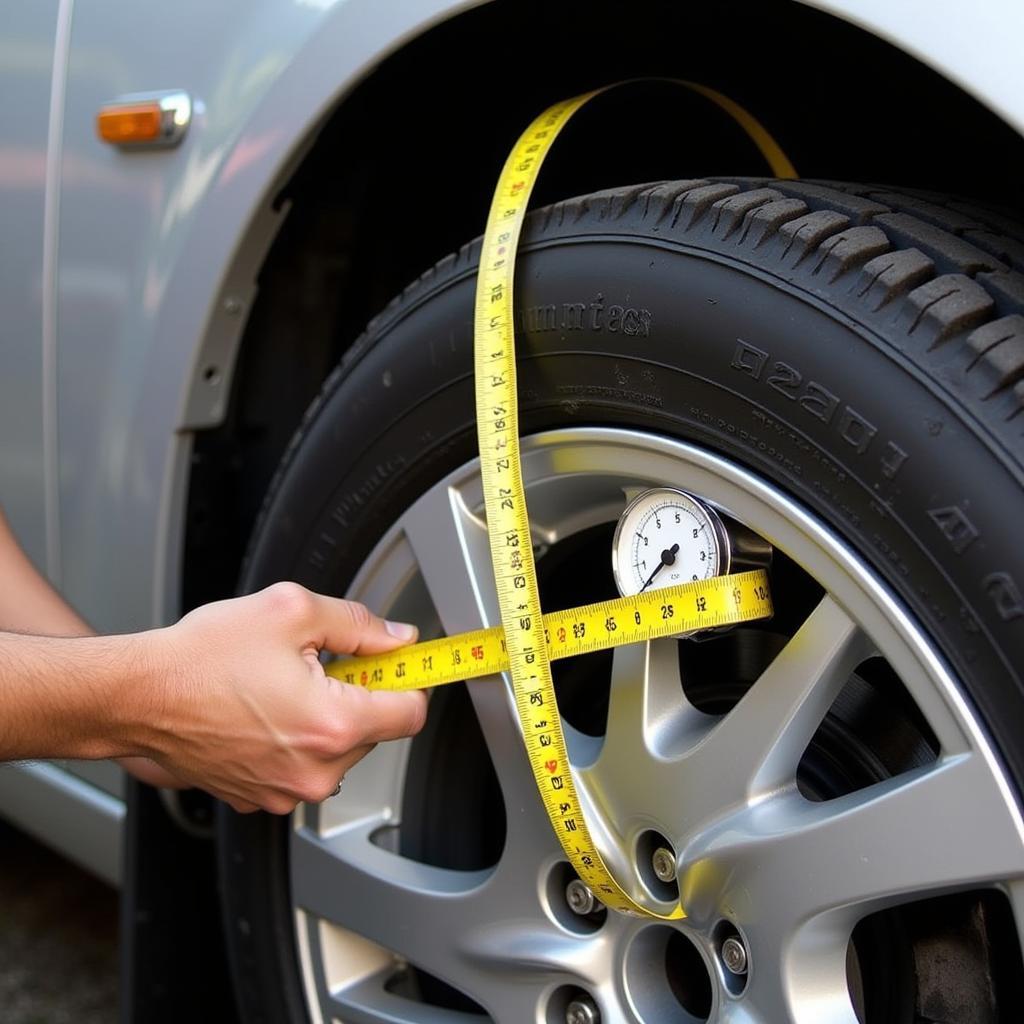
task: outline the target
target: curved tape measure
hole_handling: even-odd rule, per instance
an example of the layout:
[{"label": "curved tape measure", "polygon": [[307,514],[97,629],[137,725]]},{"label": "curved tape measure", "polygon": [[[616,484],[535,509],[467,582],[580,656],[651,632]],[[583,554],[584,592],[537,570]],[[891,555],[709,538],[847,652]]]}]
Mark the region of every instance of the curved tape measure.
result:
[{"label": "curved tape measure", "polygon": [[[477,425],[490,548],[517,709],[532,770],[549,818],[568,858],[581,879],[604,904],[622,912],[674,919],[685,916],[681,904],[662,914],[637,904],[612,876],[597,849],[583,815],[571,770],[557,708],[539,599],[519,453],[513,299],[515,253],[528,201],[543,159],[568,120],[602,89],[553,105],[530,124],[506,160],[495,191],[482,244],[475,306],[475,365]],[[681,83],[710,98],[740,122],[776,172],[791,175],[795,173],[767,132],[748,113],[719,93],[688,83]],[[738,609],[744,606],[744,593],[741,588]]]},{"label": "curved tape measure", "polygon": [[[671,920],[685,916],[680,904],[663,914],[636,903],[610,873],[592,839],[575,786],[556,703],[549,660],[690,631],[766,617],[773,611],[765,572],[760,570],[696,582],[542,616],[520,462],[513,308],[514,260],[530,194],[545,156],[565,124],[586,103],[612,86],[555,104],[532,122],[508,156],[495,191],[482,244],[475,304],[475,383],[477,427],[488,532],[502,627],[431,641],[379,656],[336,661],[326,669],[334,677],[375,689],[411,689],[436,685],[509,670],[528,757],[548,816],[567,856],[579,876],[605,905],[622,912]],[[708,98],[735,119],[753,140],[777,177],[796,177],[794,169],[768,132],[743,108],[715,90],[694,83],[676,82]]]}]

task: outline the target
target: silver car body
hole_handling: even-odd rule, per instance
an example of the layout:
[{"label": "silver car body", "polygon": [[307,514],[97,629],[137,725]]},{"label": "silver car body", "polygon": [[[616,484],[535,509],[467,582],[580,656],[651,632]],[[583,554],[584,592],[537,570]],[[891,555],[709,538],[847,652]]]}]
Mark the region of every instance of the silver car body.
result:
[{"label": "silver car body", "polygon": [[[282,219],[270,202],[325,118],[377,63],[431,26],[476,4],[430,0],[224,0],[218,3],[141,4],[127,0],[16,0],[5,9],[0,70],[4,86],[0,115],[0,301],[4,316],[0,361],[0,500],[27,550],[74,605],[101,631],[128,631],[174,620],[178,610],[185,499],[193,430],[216,424],[223,415],[236,349],[254,293],[253,276]],[[868,30],[928,64],[1024,133],[1024,70],[1019,59],[1024,13],[1020,0],[977,0],[971,5],[901,0],[815,0],[810,4]],[[0,770],[0,812],[113,882],[119,879],[120,779],[111,765],[25,765]],[[101,105],[123,94],[160,89],[184,89],[194,100],[194,118],[182,145],[165,151],[125,152],[102,144],[93,120]]]}]

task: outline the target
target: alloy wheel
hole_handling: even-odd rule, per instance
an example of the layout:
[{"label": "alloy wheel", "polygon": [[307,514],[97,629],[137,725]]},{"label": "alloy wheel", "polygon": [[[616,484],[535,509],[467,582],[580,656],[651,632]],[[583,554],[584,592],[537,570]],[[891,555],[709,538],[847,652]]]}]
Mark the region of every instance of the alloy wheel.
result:
[{"label": "alloy wheel", "polygon": [[[857,1022],[879,998],[868,925],[894,908],[981,892],[1003,909],[1000,926],[1020,951],[1014,924],[1023,906],[1024,830],[1011,788],[964,694],[927,638],[878,578],[828,527],[771,484],[728,461],[681,442],[630,430],[592,428],[545,433],[524,440],[524,470],[542,582],[568,604],[600,599],[601,546],[632,493],[653,486],[679,486],[715,504],[774,545],[776,619],[765,628],[722,639],[737,656],[717,659],[715,643],[669,640],[623,648],[558,680],[571,753],[592,828],[617,878],[652,908],[667,905],[677,888],[689,916],[677,926],[572,906],[566,892],[574,879],[543,811],[525,758],[507,682],[497,677],[464,686],[476,719],[449,731],[442,743],[465,758],[432,782],[413,741],[382,746],[350,772],[338,797],[296,812],[291,843],[291,873],[299,952],[310,1011],[320,1021],[444,1024],[473,1020],[562,1022],[582,1007],[606,1022]],[[498,622],[477,464],[473,461],[430,488],[397,520],[369,555],[348,593],[381,613],[418,622],[424,637]],[[861,738],[873,725],[835,711],[858,687],[883,694],[900,751]],[[456,840],[449,855],[423,855],[410,840],[411,792],[432,806],[434,827]]]}]

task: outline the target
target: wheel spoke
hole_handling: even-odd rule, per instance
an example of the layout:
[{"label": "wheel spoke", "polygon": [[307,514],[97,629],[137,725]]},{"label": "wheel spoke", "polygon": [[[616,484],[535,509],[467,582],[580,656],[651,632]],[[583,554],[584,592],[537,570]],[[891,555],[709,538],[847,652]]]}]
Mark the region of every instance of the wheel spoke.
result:
[{"label": "wheel spoke", "polygon": [[729,714],[707,738],[706,748],[697,755],[697,762],[713,761],[717,789],[731,789],[722,796],[733,800],[764,793],[792,784],[800,760],[820,723],[857,665],[872,653],[871,642],[834,600],[825,596],[798,631]]},{"label": "wheel spoke", "polygon": [[486,898],[480,899],[480,889],[485,886],[491,872],[458,872],[418,863],[391,853],[371,843],[371,835],[380,822],[363,822],[322,838],[304,827],[294,832],[291,847],[293,899],[297,906],[365,937],[441,977],[451,978],[456,969],[454,945],[462,934],[474,928],[481,917],[487,920]]},{"label": "wheel spoke", "polygon": [[464,506],[459,491],[453,487],[437,487],[414,504],[400,522],[410,545],[444,630],[450,635],[499,622],[486,531]]},{"label": "wheel spoke", "polygon": [[[536,861],[506,857],[495,871],[460,872],[421,864],[380,849],[370,841],[379,822],[374,819],[322,837],[303,827],[294,834],[291,850],[293,898],[296,906],[353,932],[408,960],[476,999],[494,998],[504,1007],[537,999],[537,989],[523,982],[545,976],[553,978],[574,975],[593,985],[610,969],[608,944],[595,937],[600,952],[596,958],[587,942],[566,935],[549,921],[538,902],[524,901],[524,894],[536,888]],[[375,1024],[379,1022],[455,1024],[473,1017],[446,1010],[432,1010],[433,1016],[419,1015],[423,1005],[409,1002],[383,989],[385,975],[378,971],[331,993],[341,1019]],[[511,906],[514,900],[519,910],[513,919],[495,916],[494,907]]]},{"label": "wheel spoke", "polygon": [[330,1002],[334,1016],[348,1024],[472,1024],[481,1020],[479,1015],[429,1005],[418,1000],[408,1000],[387,990],[385,986],[393,975],[393,971],[376,972],[330,994]]},{"label": "wheel spoke", "polygon": [[577,772],[590,802],[605,821],[603,828],[611,837],[627,833],[631,822],[641,809],[648,818],[653,815],[666,822],[676,821],[679,805],[692,806],[692,800],[686,795],[689,779],[680,780],[678,764],[671,757],[677,750],[691,748],[712,726],[714,719],[698,711],[687,701],[681,685],[677,641],[668,639],[616,648],[614,652],[607,731],[596,763]]},{"label": "wheel spoke", "polygon": [[[451,634],[501,622],[493,581],[487,531],[468,511],[457,488],[436,488],[415,504],[403,519],[401,524],[446,633]],[[489,677],[467,683],[469,691],[508,809],[528,811],[529,824],[547,824],[524,751],[514,703],[507,680]],[[510,842],[536,840],[538,829],[530,827],[527,835],[509,830]]]},{"label": "wheel spoke", "polygon": [[635,765],[637,759],[664,756],[679,749],[707,730],[710,724],[709,717],[697,711],[687,700],[681,684],[677,640],[663,639],[644,644],[630,645],[614,649],[608,722],[601,758],[621,762],[620,767]]},{"label": "wheel spoke", "polygon": [[757,969],[748,976],[747,986],[739,1000],[724,999],[716,1019],[721,1024],[859,1024],[850,995],[846,967],[846,942],[823,947],[786,950],[775,948],[759,961]]},{"label": "wheel spoke", "polygon": [[725,1005],[721,1019],[739,1024],[768,1024],[780,1021],[798,1024],[857,1024],[846,979],[846,951],[855,924],[867,914],[919,898],[999,883],[1020,873],[1020,833],[1005,813],[1005,804],[980,753],[958,754],[832,801],[810,802],[792,788],[728,815],[685,851],[681,887],[683,901],[695,925],[710,926],[727,907],[741,918],[755,968],[740,1001]]},{"label": "wheel spoke", "polygon": [[810,802],[792,789],[728,816],[685,852],[684,904],[713,912],[709,902],[739,898],[735,892],[712,895],[707,878],[723,878],[725,887],[740,886],[752,921],[765,923],[776,936],[824,917],[846,934],[867,913],[926,895],[991,884],[1020,874],[1021,837],[980,753],[958,754],[832,801]]},{"label": "wheel spoke", "polygon": [[500,870],[514,870],[513,862],[525,857],[528,864],[536,864],[538,857],[560,848],[547,816],[526,753],[509,686],[506,682],[488,678],[468,682],[468,689],[500,786],[505,806],[507,826],[505,843]]},{"label": "wheel spoke", "polygon": [[598,947],[608,945],[598,938],[588,940],[560,933],[552,928],[514,918],[504,920],[493,920],[463,937],[461,945],[468,960],[478,966],[487,978],[517,974],[524,978],[575,976],[581,982],[597,986],[603,979],[603,974],[613,966]]}]

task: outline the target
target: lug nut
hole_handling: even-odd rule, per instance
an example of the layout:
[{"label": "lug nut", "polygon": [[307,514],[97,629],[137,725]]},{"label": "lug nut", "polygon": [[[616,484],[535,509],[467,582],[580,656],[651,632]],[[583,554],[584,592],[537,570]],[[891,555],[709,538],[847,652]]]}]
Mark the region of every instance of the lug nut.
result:
[{"label": "lug nut", "polygon": [[585,996],[581,996],[572,1000],[567,1006],[565,1017],[566,1024],[599,1024],[600,1018],[599,1010],[593,1000]]},{"label": "lug nut", "polygon": [[652,855],[652,865],[655,876],[662,882],[671,883],[675,881],[677,869],[675,855],[671,850],[665,847],[658,847]]},{"label": "lug nut", "polygon": [[735,936],[730,936],[723,941],[721,949],[721,958],[728,971],[735,975],[743,975],[747,973],[747,952],[741,939]]},{"label": "lug nut", "polygon": [[568,906],[576,914],[582,916],[592,913],[597,905],[597,901],[588,886],[580,879],[574,878],[567,885],[565,895]]}]

